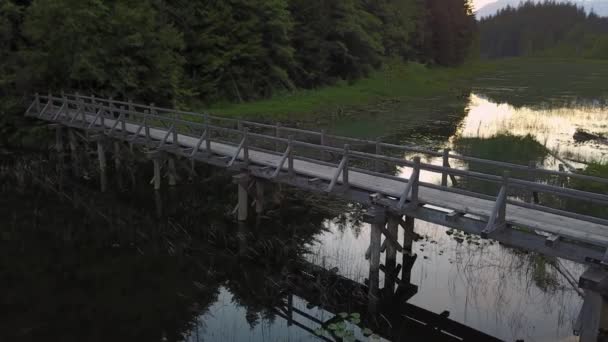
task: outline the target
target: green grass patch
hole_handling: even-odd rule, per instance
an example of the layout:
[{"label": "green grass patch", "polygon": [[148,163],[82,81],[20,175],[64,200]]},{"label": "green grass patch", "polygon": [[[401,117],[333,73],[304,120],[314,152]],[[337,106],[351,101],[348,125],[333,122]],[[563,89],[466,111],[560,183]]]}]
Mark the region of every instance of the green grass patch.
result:
[{"label": "green grass patch", "polygon": [[290,93],[280,94],[269,99],[237,104],[222,103],[207,108],[211,113],[224,116],[276,120],[308,120],[332,112],[338,112],[345,109],[391,100],[427,97],[448,92],[458,92],[462,81],[473,77],[481,71],[491,69],[493,65],[468,65],[457,68],[430,68],[417,63],[392,62],[387,64],[380,70],[375,71],[367,78],[359,80],[351,84],[343,81],[335,85],[311,90],[300,90]]},{"label": "green grass patch", "polygon": [[535,138],[530,135],[522,136],[517,136],[510,134],[500,134],[490,138],[459,138],[454,141],[454,147],[457,152],[461,154],[489,160],[493,160],[529,166],[529,161],[542,161],[548,153],[547,148],[538,142]]}]

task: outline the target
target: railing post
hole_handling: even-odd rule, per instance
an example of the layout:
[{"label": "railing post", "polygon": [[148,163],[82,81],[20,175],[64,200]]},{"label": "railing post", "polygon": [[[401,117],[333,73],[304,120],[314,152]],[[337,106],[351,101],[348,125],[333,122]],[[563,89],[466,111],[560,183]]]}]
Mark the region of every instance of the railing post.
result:
[{"label": "railing post", "polygon": [[411,198],[410,204],[411,203],[413,207],[417,206],[419,201],[418,194],[419,196],[419,183],[421,168],[421,159],[418,155],[414,158],[414,162],[413,177],[411,177],[410,181],[412,181]]},{"label": "railing post", "polygon": [[[320,133],[320,145],[322,146],[326,146],[326,130],[324,129],[322,129]],[[326,152],[327,151],[323,150],[321,152],[321,160],[325,161],[326,160],[327,160],[326,156]]]},{"label": "railing post", "polygon": [[211,153],[211,135],[212,137],[211,131],[210,118],[208,114],[205,114],[205,122],[207,135],[205,139],[206,147],[206,151],[209,153]]},{"label": "railing post", "polygon": [[246,166],[250,165],[249,164],[249,128],[244,128],[243,133],[243,159]]},{"label": "railing post", "polygon": [[[61,94],[62,100],[62,105],[60,108],[64,106],[66,107],[64,109],[69,116],[69,106],[68,102],[67,97],[62,90],[62,96]],[[73,118],[70,118],[70,122],[71,121],[76,117],[78,113],[76,113]]]},{"label": "railing post", "polygon": [[121,106],[120,109],[120,116],[119,116],[121,119],[121,127],[122,135],[124,138],[127,134],[126,127],[125,115],[126,116],[125,106]]},{"label": "railing post", "polygon": [[172,138],[172,142],[174,146],[175,147],[179,146],[178,132],[177,130],[178,128],[177,123],[174,119],[173,121],[173,127]]},{"label": "railing post", "polygon": [[501,206],[500,206],[497,219],[499,224],[503,224],[503,226],[506,222],[506,211],[507,205],[508,189],[508,185],[510,176],[510,172],[508,171],[504,171],[503,175],[502,186],[505,190],[502,194],[502,198],[497,199],[501,202]]},{"label": "railing post", "polygon": [[[280,138],[281,123],[277,123],[275,126],[275,136],[276,138]],[[280,143],[281,142],[277,141],[275,143],[275,150],[276,152],[280,151]]]},{"label": "railing post", "polygon": [[[381,155],[382,151],[381,142],[381,138],[379,137],[376,138],[375,147],[375,154],[377,155]],[[381,164],[379,160],[375,160],[374,164],[374,168],[376,172],[380,172],[381,166]]]},{"label": "railing post", "polygon": [[[529,164],[529,168],[532,170],[530,171],[531,177],[531,181],[535,181],[534,176],[534,171],[532,171],[536,169],[536,162],[534,161],[530,161]],[[540,203],[539,194],[537,191],[532,191],[533,201],[534,204],[538,204]]]},{"label": "railing post", "polygon": [[48,99],[47,103],[48,109],[53,110],[53,106],[54,106],[52,98],[52,94],[50,91],[48,94]]},{"label": "railing post", "polygon": [[[451,149],[447,148],[443,150],[443,165],[442,163],[443,168],[450,168],[449,159],[450,150]],[[448,173],[445,169],[442,173],[442,186],[446,187],[448,184]]]},{"label": "railing post", "polygon": [[108,98],[108,103],[109,113],[111,118],[115,118],[114,105],[113,95]]},{"label": "railing post", "polygon": [[[97,108],[96,107],[97,103],[96,102],[96,98],[94,94],[91,95],[91,100],[92,112],[95,113],[97,112]],[[86,123],[86,117],[83,117],[83,123]]]},{"label": "railing post", "polygon": [[288,147],[289,151],[288,158],[288,173],[289,177],[293,177],[295,174],[294,168],[293,149],[293,135],[288,136]]},{"label": "railing post", "polygon": [[237,123],[237,130],[239,131],[243,131],[243,125],[241,120],[238,120]]},{"label": "railing post", "polygon": [[40,97],[39,93],[37,91],[35,94],[35,103],[37,115],[39,115],[41,110]]},{"label": "railing post", "polygon": [[150,128],[147,121],[149,113],[149,110],[145,109],[147,110],[144,110],[144,119],[145,135],[146,143],[147,145],[150,141]]},{"label": "railing post", "polygon": [[342,174],[343,181],[343,185],[347,187],[349,186],[349,172],[348,168],[349,156],[349,151],[350,147],[347,143],[345,146],[344,144],[344,156],[343,156],[345,163],[344,162],[344,167],[342,171],[343,175]]},{"label": "railing post", "polygon": [[152,115],[156,115],[157,113],[156,109],[155,108],[155,103],[151,102],[153,103],[150,103],[149,108],[150,106],[150,112]]}]

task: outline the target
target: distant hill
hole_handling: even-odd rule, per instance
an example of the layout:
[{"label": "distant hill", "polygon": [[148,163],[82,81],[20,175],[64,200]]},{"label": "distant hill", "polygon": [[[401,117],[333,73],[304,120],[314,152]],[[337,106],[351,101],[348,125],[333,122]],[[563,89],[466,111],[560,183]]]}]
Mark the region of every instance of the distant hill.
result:
[{"label": "distant hill", "polygon": [[[497,0],[497,1],[486,5],[479,9],[476,13],[477,18],[481,18],[489,16],[495,14],[499,10],[508,6],[517,7],[523,0]],[[608,17],[608,0],[570,0],[569,2],[579,5],[585,8],[586,11],[588,12],[592,11],[598,15]],[[544,0],[535,0],[538,2],[542,2]],[[563,2],[568,2],[564,0]]]}]

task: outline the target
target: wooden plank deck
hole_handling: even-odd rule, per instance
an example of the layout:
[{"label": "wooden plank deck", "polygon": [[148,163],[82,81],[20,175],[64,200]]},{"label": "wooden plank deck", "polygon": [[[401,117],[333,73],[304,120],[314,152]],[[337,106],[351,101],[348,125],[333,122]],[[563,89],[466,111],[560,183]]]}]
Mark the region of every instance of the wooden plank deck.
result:
[{"label": "wooden plank deck", "polygon": [[[506,214],[506,222],[511,225],[532,230],[540,231],[565,238],[608,248],[608,226],[536,210],[508,204]],[[419,203],[430,205],[464,214],[469,214],[485,218],[490,216],[495,206],[495,202],[461,194],[429,188],[421,184],[419,190]],[[368,192],[399,198],[406,188],[407,183],[392,179],[375,176],[354,171],[349,171],[349,186]],[[327,181],[331,181],[337,171],[336,167],[299,159],[296,155],[293,166],[296,174],[312,178],[316,178]],[[277,168],[281,160],[281,156],[269,153],[253,150],[249,150],[249,160],[252,165],[265,166]],[[215,154],[232,158],[237,150],[238,146],[211,141],[211,150]],[[177,137],[178,144],[184,148],[195,148],[198,144],[200,138],[179,133]],[[150,137],[157,141],[162,141],[167,135],[168,130],[150,128]],[[127,122],[124,129],[130,134],[138,134],[145,138],[145,132],[141,130],[139,125]],[[107,129],[111,128],[115,125],[116,120],[105,118],[104,123]],[[56,109],[51,109],[46,113],[47,119],[52,118],[56,113]],[[96,116],[92,114],[85,114],[88,123],[94,122]],[[115,130],[115,134],[121,131],[121,124],[117,124]],[[73,117],[77,113],[69,111],[68,116]],[[242,150],[237,159],[243,160]],[[338,176],[338,182],[342,184],[342,176]],[[287,170],[287,165],[283,165],[282,169]]]}]

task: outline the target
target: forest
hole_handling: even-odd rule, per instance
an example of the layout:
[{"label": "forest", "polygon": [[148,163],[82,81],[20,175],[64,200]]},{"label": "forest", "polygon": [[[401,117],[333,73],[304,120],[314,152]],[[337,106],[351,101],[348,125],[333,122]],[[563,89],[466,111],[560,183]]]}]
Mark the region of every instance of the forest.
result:
[{"label": "forest", "polygon": [[602,59],[608,59],[608,18],[598,16],[592,12],[588,14],[583,8],[571,3],[548,1],[540,3],[529,1],[514,7],[508,7],[500,11],[495,15],[484,18],[479,22],[480,40],[480,50],[482,57],[495,58],[506,57],[525,56],[568,57]]},{"label": "forest", "polygon": [[334,84],[341,80],[351,82],[382,66],[387,59],[413,60],[434,65],[456,66],[463,62],[474,40],[476,23],[469,0],[191,0],[0,0],[0,132],[13,131],[24,106],[34,92],[72,91],[180,106],[196,101],[207,105],[218,101],[242,102],[265,98],[276,94]]}]

